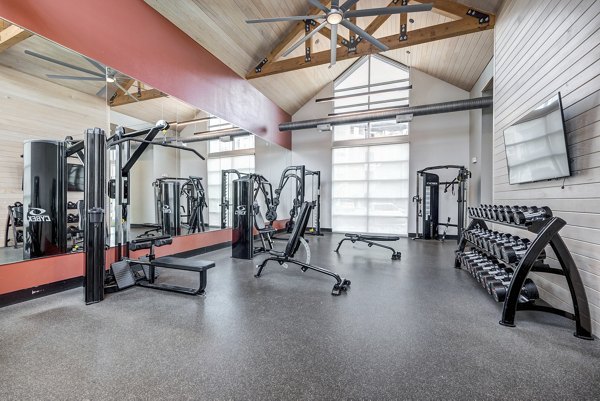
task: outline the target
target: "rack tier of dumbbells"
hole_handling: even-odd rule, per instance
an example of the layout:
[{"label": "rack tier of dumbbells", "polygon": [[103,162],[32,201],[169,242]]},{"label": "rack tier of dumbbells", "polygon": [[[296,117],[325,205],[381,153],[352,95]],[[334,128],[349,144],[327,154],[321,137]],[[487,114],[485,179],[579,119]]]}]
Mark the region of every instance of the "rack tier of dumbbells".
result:
[{"label": "rack tier of dumbbells", "polygon": [[[574,320],[576,324],[575,336],[586,339],[592,339],[591,328],[591,319],[585,290],[575,263],[559,232],[566,224],[565,220],[553,216],[551,209],[547,207],[501,206],[497,205],[482,205],[478,207],[469,207],[468,211],[471,222],[463,232],[456,253],[455,268],[464,268],[499,302],[504,302],[502,317],[500,324],[513,327],[517,310],[532,310],[553,313]],[[539,272],[562,275],[567,281],[573,304],[574,313],[569,312],[543,304],[535,303],[539,296],[536,285],[528,276],[530,272]],[[525,230],[537,235],[533,240],[488,228],[487,222]],[[545,247],[550,245],[561,268],[550,267],[546,262]]]}]

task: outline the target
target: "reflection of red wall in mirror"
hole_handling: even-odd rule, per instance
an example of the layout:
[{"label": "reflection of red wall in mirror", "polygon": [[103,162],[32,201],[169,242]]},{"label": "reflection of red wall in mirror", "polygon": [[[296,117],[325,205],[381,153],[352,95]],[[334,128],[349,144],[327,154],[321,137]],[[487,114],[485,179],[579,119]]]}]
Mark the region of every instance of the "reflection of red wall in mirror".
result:
[{"label": "reflection of red wall in mirror", "polygon": [[83,1],[61,0],[1,0],[0,5],[0,16],[12,22],[87,56],[99,61],[165,92],[291,150],[291,134],[278,132],[278,123],[290,121],[290,116],[237,74],[161,15],[141,0],[89,0]]},{"label": "reflection of red wall in mirror", "polygon": [[[77,253],[24,261],[0,266],[0,294],[5,294],[83,276],[85,260],[83,253]],[[225,229],[174,237],[172,245],[156,248],[156,256],[163,256],[197,249],[231,241],[232,234],[231,229]],[[106,267],[109,268],[110,264],[116,261],[116,247],[106,251]],[[273,223],[275,229],[283,229],[287,220],[278,220]],[[146,255],[147,249],[131,253],[130,257],[136,258]]]}]

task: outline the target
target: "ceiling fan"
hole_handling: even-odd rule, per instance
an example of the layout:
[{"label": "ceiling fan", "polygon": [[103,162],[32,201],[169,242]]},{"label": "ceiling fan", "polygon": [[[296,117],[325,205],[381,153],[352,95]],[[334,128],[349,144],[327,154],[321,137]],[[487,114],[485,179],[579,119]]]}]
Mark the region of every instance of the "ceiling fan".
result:
[{"label": "ceiling fan", "polygon": [[324,12],[324,14],[303,16],[293,16],[261,19],[247,20],[247,24],[286,21],[319,20],[324,20],[318,26],[289,48],[283,54],[284,57],[288,55],[294,50],[317,33],[328,24],[331,26],[331,54],[330,67],[336,64],[337,40],[337,31],[338,25],[342,25],[352,32],[363,38],[379,49],[385,51],[389,49],[387,46],[349,20],[351,18],[418,12],[427,11],[431,11],[433,4],[419,4],[394,7],[375,8],[356,10],[349,9],[360,0],[347,0],[341,6],[338,0],[331,0],[331,8],[326,7],[317,0],[307,0],[308,3]]},{"label": "ceiling fan", "polygon": [[[104,97],[111,84],[116,87],[113,92],[118,88],[122,90],[126,94],[136,101],[140,101],[129,93],[127,89],[122,86],[122,83],[130,80],[131,78],[116,71],[94,60],[84,56],[81,56],[97,69],[97,71],[75,65],[29,50],[24,50],[25,54],[80,72],[87,74],[87,76],[45,74],[50,79],[70,80],[83,81],[102,81],[106,83],[96,94],[97,96]],[[112,97],[113,93],[108,97]]]}]

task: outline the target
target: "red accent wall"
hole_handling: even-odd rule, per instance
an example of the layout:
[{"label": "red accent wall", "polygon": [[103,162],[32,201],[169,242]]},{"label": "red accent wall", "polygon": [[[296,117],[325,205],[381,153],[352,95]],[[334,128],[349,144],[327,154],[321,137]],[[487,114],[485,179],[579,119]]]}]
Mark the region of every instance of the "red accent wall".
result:
[{"label": "red accent wall", "polygon": [[291,132],[278,132],[278,123],[290,121],[290,116],[227,66],[141,0],[0,0],[0,16],[27,29],[116,69],[195,106],[229,121],[238,126],[279,145],[291,149]]}]

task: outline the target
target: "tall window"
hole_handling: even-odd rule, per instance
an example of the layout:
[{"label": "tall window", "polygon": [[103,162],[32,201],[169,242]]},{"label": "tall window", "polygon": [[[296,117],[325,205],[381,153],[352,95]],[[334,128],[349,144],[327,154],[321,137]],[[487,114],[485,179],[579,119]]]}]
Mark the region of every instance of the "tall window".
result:
[{"label": "tall window", "polygon": [[[409,162],[408,123],[397,123],[395,119],[387,121],[378,121],[334,127],[333,135],[332,180],[332,227],[334,231],[394,234],[407,235],[409,184]],[[360,60],[338,79],[334,85],[334,114],[408,106],[409,70],[402,65],[380,56],[369,56]]]},{"label": "tall window", "polygon": [[[254,135],[234,137],[231,141],[224,142],[219,139],[209,141],[209,148],[207,164],[207,187],[209,218],[209,226],[221,227],[221,204],[222,170],[236,169],[241,172],[248,173],[254,172],[255,166],[254,143]],[[231,188],[231,180],[237,177],[230,176],[229,184]]]}]

